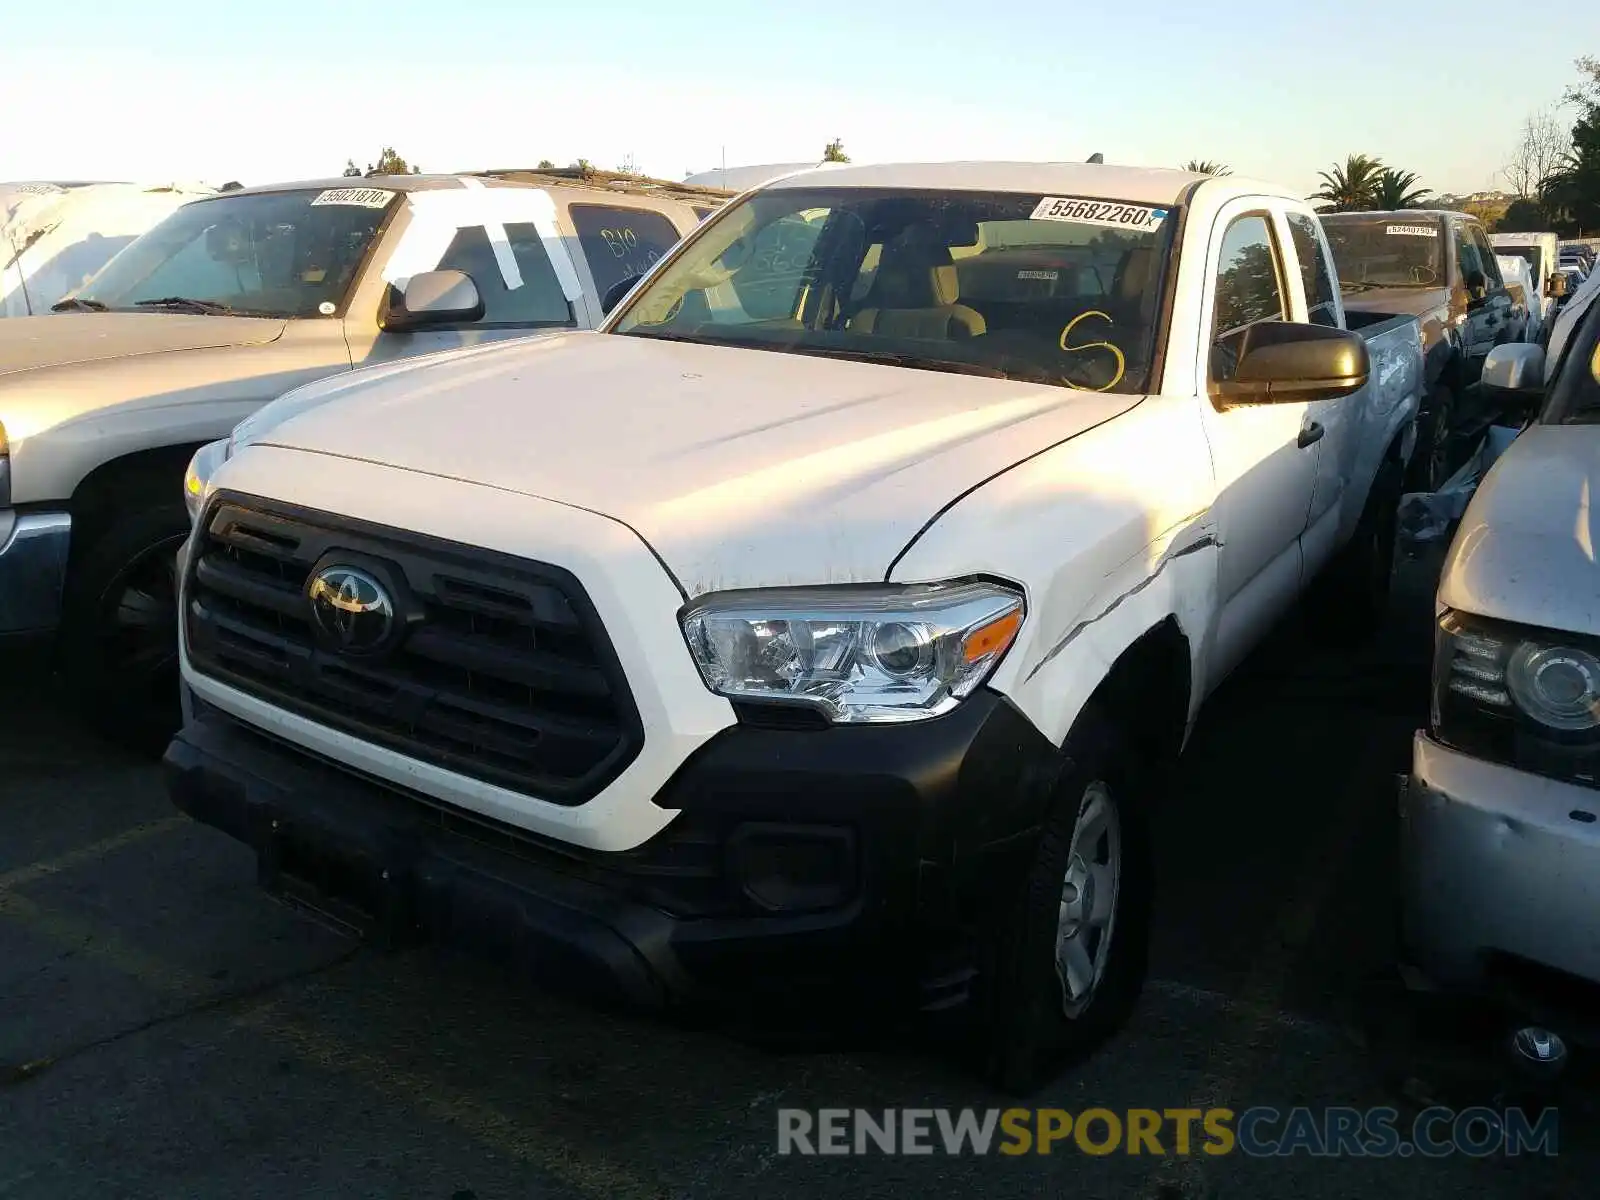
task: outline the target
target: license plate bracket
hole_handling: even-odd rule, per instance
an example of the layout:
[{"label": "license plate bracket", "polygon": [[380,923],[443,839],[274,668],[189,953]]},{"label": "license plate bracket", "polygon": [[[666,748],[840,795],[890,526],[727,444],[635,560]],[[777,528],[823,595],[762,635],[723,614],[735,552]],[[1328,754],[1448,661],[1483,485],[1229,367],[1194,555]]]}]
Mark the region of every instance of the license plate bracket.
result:
[{"label": "license plate bracket", "polygon": [[418,940],[418,927],[411,914],[408,892],[409,871],[400,855],[343,846],[279,817],[269,818],[258,842],[258,882],[270,895],[343,934],[359,938],[385,949],[398,949]]}]

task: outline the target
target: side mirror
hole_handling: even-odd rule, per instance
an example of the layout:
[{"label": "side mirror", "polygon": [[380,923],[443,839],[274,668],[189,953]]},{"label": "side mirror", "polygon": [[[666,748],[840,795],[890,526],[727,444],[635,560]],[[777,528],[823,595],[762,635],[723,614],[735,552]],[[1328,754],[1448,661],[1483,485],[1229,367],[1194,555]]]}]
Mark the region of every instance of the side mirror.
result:
[{"label": "side mirror", "polygon": [[1483,391],[1491,398],[1509,407],[1528,409],[1542,401],[1544,394],[1545,351],[1541,346],[1529,343],[1508,343],[1493,348],[1485,359],[1480,384]]},{"label": "side mirror", "polygon": [[1568,291],[1568,276],[1561,271],[1550,276],[1546,281],[1545,292],[1546,296],[1556,298],[1564,298]]},{"label": "side mirror", "polygon": [[438,270],[416,274],[408,280],[403,291],[390,285],[379,316],[379,327],[388,332],[406,332],[443,325],[470,323],[481,319],[485,310],[481,296],[472,278],[460,270]]},{"label": "side mirror", "polygon": [[1253,325],[1243,332],[1233,379],[1211,384],[1212,397],[1223,406],[1303,402],[1342,397],[1362,389],[1370,375],[1370,359],[1366,343],[1357,333],[1325,326],[1271,321]]},{"label": "side mirror", "polygon": [[619,281],[607,290],[602,299],[601,305],[602,315],[609,315],[641,279],[643,275],[635,273]]}]

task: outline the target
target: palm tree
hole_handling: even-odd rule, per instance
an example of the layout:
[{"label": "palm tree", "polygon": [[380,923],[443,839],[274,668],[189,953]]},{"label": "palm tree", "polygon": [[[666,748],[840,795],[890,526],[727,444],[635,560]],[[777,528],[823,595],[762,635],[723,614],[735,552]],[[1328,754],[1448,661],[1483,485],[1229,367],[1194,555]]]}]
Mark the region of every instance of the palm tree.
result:
[{"label": "palm tree", "polygon": [[1181,169],[1189,172],[1215,176],[1226,176],[1231,174],[1230,168],[1224,164],[1210,160],[1203,160],[1191,159],[1182,165]]},{"label": "palm tree", "polygon": [[1363,154],[1349,155],[1344,164],[1334,164],[1331,170],[1319,173],[1324,187],[1309,198],[1314,201],[1323,201],[1318,207],[1318,212],[1343,212],[1368,210],[1372,208],[1375,193],[1383,167],[1379,159]]},{"label": "palm tree", "polygon": [[1432,194],[1430,189],[1413,186],[1418,178],[1414,172],[1405,172],[1385,167],[1379,177],[1373,195],[1373,200],[1377,209],[1384,211],[1398,210],[1419,207],[1422,200]]}]

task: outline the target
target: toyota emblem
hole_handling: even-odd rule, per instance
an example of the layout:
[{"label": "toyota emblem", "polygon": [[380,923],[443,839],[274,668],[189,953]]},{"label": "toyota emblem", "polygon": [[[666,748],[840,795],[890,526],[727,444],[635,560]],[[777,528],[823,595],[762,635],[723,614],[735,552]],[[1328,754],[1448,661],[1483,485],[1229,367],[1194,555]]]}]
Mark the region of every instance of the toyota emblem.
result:
[{"label": "toyota emblem", "polygon": [[340,652],[357,655],[375,652],[386,644],[395,625],[395,604],[381,583],[370,574],[355,567],[332,564],[318,572],[312,579],[307,593],[316,627],[325,640]]}]

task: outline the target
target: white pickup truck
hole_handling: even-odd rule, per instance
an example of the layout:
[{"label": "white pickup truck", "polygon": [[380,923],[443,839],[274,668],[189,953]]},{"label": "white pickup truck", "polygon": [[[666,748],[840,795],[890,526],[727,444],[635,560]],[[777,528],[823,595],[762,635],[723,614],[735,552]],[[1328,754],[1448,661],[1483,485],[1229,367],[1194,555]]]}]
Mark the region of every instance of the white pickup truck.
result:
[{"label": "white pickup truck", "polygon": [[1387,586],[1394,512],[1422,384],[1421,332],[1410,316],[1348,332],[1317,216],[1289,191],[1245,180],[1100,165],[965,164],[841,167],[786,177],[729,204],[651,271],[598,331],[464,351],[304,390],[261,413],[201,487],[180,597],[186,724],[165,757],[175,803],[256,848],[266,886],[385,939],[425,932],[527,956],[555,977],[594,979],[641,1003],[737,999],[777,1007],[881,1002],[975,1012],[992,1077],[1017,1088],[1107,1036],[1130,1009],[1143,978],[1151,881],[1146,816],[1203,700],[1321,571],[1332,572],[1329,628],[1372,615]]},{"label": "white pickup truck", "polygon": [[482,175],[342,179],[232,190],[185,205],[138,238],[48,314],[0,321],[0,646],[25,641],[54,649],[74,700],[112,732],[165,742],[177,724],[175,551],[190,528],[178,484],[196,446],[224,437],[254,409],[302,383],[435,351],[598,323],[606,293],[665,253],[723,194],[634,179],[594,179],[571,173],[500,172]]}]

